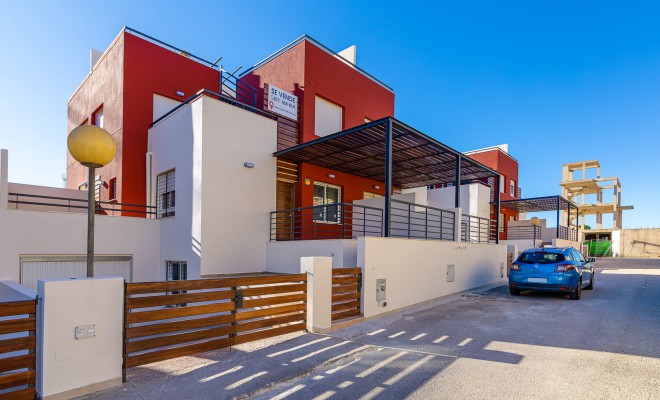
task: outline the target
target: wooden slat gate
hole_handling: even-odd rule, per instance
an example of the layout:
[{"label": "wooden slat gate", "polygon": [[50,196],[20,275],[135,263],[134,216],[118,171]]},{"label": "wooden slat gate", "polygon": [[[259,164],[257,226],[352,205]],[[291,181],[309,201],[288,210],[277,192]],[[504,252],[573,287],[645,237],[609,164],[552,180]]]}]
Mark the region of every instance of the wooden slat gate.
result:
[{"label": "wooden slat gate", "polygon": [[17,399],[35,399],[35,367],[36,360],[35,356],[36,342],[36,299],[33,300],[0,303],[0,400]]},{"label": "wooden slat gate", "polygon": [[222,348],[261,339],[304,330],[306,326],[306,302],[307,280],[306,274],[293,274],[236,278],[134,283],[126,283],[125,316],[125,334],[124,369],[145,364]]},{"label": "wooden slat gate", "polygon": [[361,310],[362,272],[361,268],[337,268],[332,270],[332,321],[358,316],[362,315]]}]

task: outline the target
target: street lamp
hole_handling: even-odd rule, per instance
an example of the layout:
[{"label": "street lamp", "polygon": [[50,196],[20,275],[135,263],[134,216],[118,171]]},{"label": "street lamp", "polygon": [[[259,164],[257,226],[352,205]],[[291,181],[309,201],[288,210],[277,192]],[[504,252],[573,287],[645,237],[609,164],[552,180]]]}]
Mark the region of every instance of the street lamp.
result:
[{"label": "street lamp", "polygon": [[536,242],[535,244],[536,236],[536,231],[537,227],[540,223],[540,219],[538,217],[534,217],[530,219],[530,224],[532,225],[533,229],[533,246],[531,247],[536,247]]},{"label": "street lamp", "polygon": [[68,149],[74,159],[88,168],[88,221],[87,244],[87,277],[93,277],[94,273],[93,260],[94,262],[94,227],[95,203],[95,169],[102,167],[110,162],[114,158],[116,151],[116,145],[114,140],[108,132],[98,126],[92,125],[82,125],[72,130],[69,135],[67,141]]}]

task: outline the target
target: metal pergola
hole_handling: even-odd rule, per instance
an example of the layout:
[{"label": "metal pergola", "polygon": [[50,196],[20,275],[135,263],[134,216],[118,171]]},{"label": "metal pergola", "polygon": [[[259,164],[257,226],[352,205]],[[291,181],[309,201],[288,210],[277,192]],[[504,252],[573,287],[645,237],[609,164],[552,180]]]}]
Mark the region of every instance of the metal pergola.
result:
[{"label": "metal pergola", "polygon": [[[499,177],[499,173],[442,143],[391,117],[381,119],[308,142],[274,153],[277,158],[298,163],[308,163],[334,170],[385,183],[385,205],[384,236],[390,237],[391,213],[391,196],[393,186],[404,189],[420,187],[436,184],[451,184],[455,186],[455,207],[460,207],[460,184],[484,180],[490,177]],[[496,206],[499,210],[499,179],[495,179]]]},{"label": "metal pergola", "polygon": [[561,196],[557,195],[556,196],[534,197],[536,198],[521,199],[502,201],[500,206],[522,213],[535,212],[556,211],[557,221],[557,231],[559,234],[560,220],[560,211],[567,211],[568,219],[567,223],[570,228],[571,224],[571,214],[572,210],[579,211],[579,208],[576,204]]}]

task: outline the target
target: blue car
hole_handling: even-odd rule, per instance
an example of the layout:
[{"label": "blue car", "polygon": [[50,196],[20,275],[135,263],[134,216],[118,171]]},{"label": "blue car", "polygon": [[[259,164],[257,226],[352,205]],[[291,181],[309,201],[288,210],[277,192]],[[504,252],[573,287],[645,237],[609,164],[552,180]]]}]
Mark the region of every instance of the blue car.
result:
[{"label": "blue car", "polygon": [[580,300],[582,289],[593,290],[595,269],[593,265],[594,258],[585,259],[579,251],[572,247],[562,248],[530,248],[522,252],[515,262],[513,262],[509,272],[509,286],[511,295],[517,296],[524,290],[563,292],[569,294],[571,299]]}]

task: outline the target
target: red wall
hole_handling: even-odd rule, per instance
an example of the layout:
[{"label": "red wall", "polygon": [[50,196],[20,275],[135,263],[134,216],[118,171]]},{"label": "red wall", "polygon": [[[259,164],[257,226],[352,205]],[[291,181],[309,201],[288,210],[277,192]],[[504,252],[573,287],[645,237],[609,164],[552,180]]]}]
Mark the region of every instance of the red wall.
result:
[{"label": "red wall", "polygon": [[[518,162],[507,154],[499,149],[495,149],[468,155],[473,159],[495,170],[504,176],[504,192],[500,192],[500,197],[501,201],[512,200],[517,198],[509,194],[511,178],[515,181],[515,194],[517,195],[519,181],[518,178]],[[506,229],[508,222],[512,216],[517,219],[518,215],[517,211],[512,210],[502,207],[501,211],[504,215],[504,232],[500,232],[500,239],[506,240]],[[499,218],[499,215],[491,215],[491,218]]]},{"label": "red wall", "polygon": [[394,93],[383,87],[337,58],[321,49],[311,42],[305,41],[305,65],[303,110],[302,143],[319,138],[314,134],[315,98],[316,94],[343,107],[343,129],[347,129],[364,124],[365,117],[374,120],[389,116],[394,116]]},{"label": "red wall", "polygon": [[[202,89],[218,91],[220,77],[218,71],[131,34],[125,34],[124,98],[123,141],[123,182],[119,185],[122,191],[121,202],[144,204],[146,200],[146,183],[145,156],[148,144],[148,130],[153,119],[153,93],[181,101]],[[176,95],[177,90],[185,93],[184,97],[180,97]]]}]

